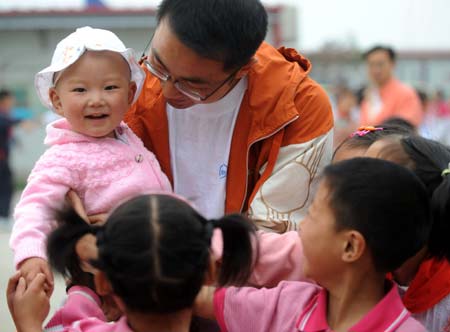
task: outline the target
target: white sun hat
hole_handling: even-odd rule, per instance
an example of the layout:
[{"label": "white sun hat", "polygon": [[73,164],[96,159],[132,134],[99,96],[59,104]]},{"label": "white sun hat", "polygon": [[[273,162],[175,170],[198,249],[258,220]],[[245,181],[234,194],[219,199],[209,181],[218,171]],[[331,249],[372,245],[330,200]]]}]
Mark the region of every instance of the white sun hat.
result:
[{"label": "white sun hat", "polygon": [[105,50],[120,53],[128,63],[131,71],[131,81],[135,81],[137,88],[133,102],[137,100],[143,85],[145,78],[145,73],[136,60],[133,49],[125,47],[121,40],[111,31],[100,29],[95,29],[87,26],[79,28],[58,43],[52,58],[51,65],[37,73],[35,77],[35,88],[42,104],[50,109],[54,109],[49,97],[49,90],[53,85],[53,77],[55,73],[65,69],[77,61],[86,50],[97,51],[103,51]]}]

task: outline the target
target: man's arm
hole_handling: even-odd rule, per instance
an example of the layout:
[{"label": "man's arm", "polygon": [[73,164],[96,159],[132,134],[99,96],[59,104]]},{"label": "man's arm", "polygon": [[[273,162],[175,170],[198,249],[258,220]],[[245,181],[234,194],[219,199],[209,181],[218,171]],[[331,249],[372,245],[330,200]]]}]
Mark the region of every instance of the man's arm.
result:
[{"label": "man's arm", "polygon": [[330,163],[332,155],[333,141],[333,116],[328,97],[323,89],[315,82],[307,77],[298,87],[294,101],[299,115],[298,119],[286,126],[282,132],[275,135],[283,135],[282,142],[274,166],[267,163],[260,170],[261,177],[267,169],[271,168],[270,176],[260,186],[256,188],[257,192],[252,194],[253,198],[250,204],[249,214],[259,228],[275,232],[282,233],[291,230],[297,230],[299,222],[303,219],[318,184],[318,176],[324,167]]}]

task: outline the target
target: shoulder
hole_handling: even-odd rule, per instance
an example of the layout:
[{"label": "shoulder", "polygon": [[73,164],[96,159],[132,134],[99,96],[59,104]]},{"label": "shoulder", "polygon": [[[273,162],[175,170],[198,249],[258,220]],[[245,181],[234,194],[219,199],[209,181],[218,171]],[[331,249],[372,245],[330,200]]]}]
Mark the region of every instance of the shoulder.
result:
[{"label": "shoulder", "polygon": [[397,79],[394,79],[393,84],[394,87],[398,94],[403,96],[404,97],[413,97],[418,98],[418,96],[414,88],[403,82]]},{"label": "shoulder", "polygon": [[404,321],[396,330],[396,332],[426,332],[427,330],[420,322],[412,317],[410,317]]},{"label": "shoulder", "polygon": [[241,288],[233,287],[228,288],[225,295],[225,302],[229,303],[233,301],[239,301],[242,299],[249,306],[255,305],[265,307],[272,305],[278,306],[281,303],[291,303],[295,302],[301,306],[301,303],[307,303],[321,288],[318,286],[311,283],[291,281],[284,281],[279,283],[277,287],[271,288],[260,288],[260,289],[249,287],[245,287]]}]

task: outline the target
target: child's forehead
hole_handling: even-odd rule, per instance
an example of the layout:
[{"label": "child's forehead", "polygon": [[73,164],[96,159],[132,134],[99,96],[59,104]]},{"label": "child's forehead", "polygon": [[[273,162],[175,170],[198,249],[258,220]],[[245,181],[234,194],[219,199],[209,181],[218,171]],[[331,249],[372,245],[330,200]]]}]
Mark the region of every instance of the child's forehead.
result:
[{"label": "child's forehead", "polygon": [[330,196],[332,191],[327,181],[326,182],[326,178],[322,178],[320,181],[319,185],[311,205],[310,206],[310,211],[319,211],[325,207],[325,206],[329,206],[330,200]]},{"label": "child's forehead", "polygon": [[396,141],[392,138],[385,138],[377,141],[372,144],[371,145],[367,150],[365,154],[366,157],[374,158],[378,158],[385,159],[381,156],[383,156],[383,152],[387,147],[392,146],[395,142]]},{"label": "child's forehead", "polygon": [[332,163],[336,163],[341,161],[358,157],[364,157],[367,150],[367,147],[363,146],[353,146],[344,144],[339,148],[336,150],[333,158]]}]

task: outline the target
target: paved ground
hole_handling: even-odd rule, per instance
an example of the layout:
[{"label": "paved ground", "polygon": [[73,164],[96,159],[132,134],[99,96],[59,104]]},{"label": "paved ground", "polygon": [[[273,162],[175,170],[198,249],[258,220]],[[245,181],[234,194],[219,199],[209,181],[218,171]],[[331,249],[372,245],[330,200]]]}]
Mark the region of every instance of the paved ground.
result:
[{"label": "paved ground", "polygon": [[[6,299],[6,287],[9,278],[14,272],[12,253],[8,245],[10,233],[10,225],[0,224],[0,332],[13,332],[15,329],[8,310]],[[55,285],[55,290],[51,299],[51,313],[55,311],[62,302],[65,295],[65,290],[64,283],[61,278],[57,278]]]}]

